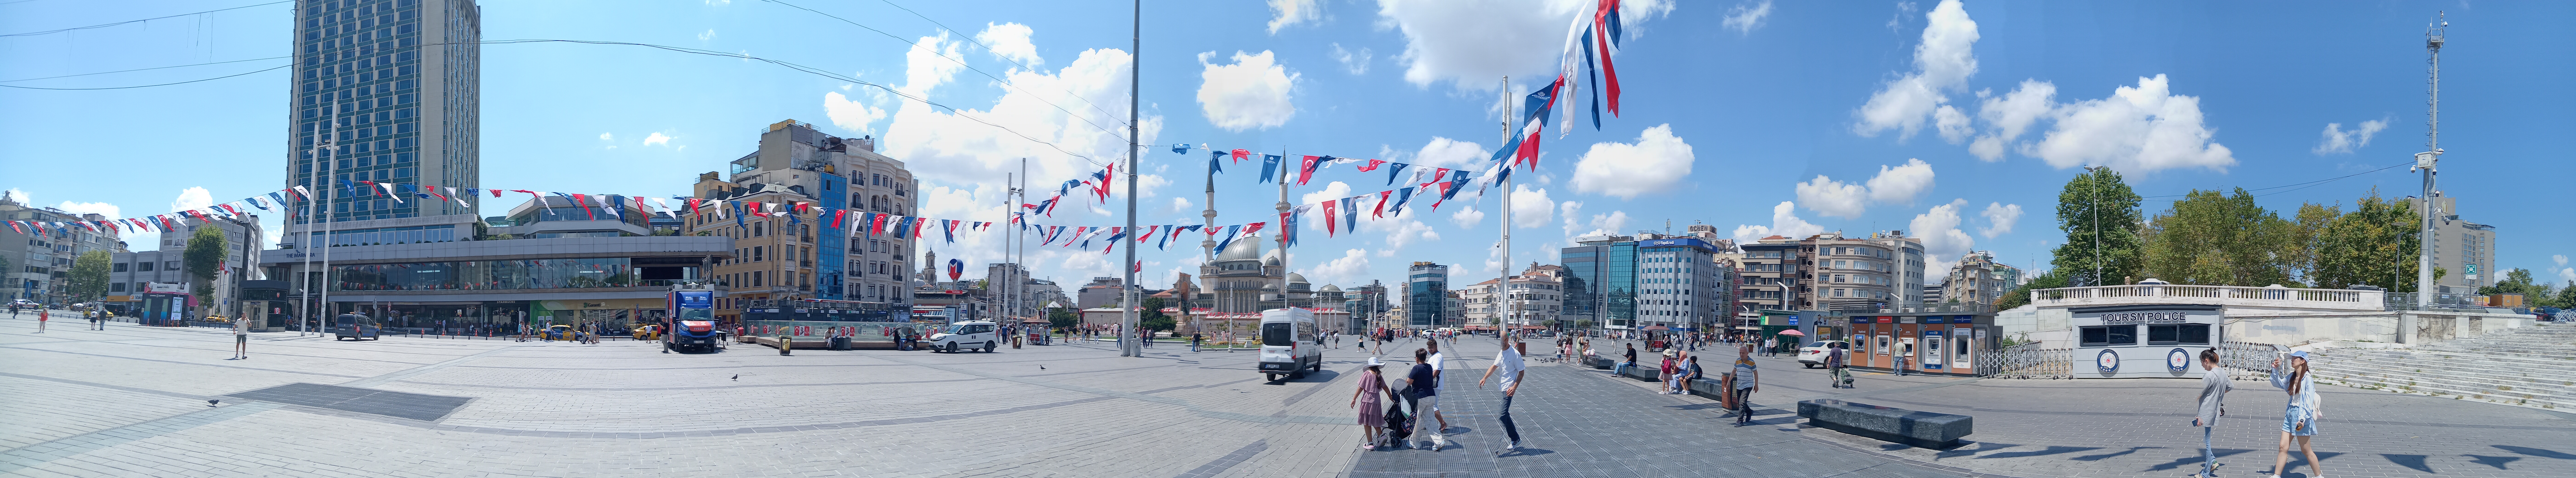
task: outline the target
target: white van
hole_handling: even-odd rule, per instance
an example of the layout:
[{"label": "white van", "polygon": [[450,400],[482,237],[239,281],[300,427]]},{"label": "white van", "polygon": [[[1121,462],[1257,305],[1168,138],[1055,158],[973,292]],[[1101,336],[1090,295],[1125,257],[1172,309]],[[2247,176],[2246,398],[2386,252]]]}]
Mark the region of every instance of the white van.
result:
[{"label": "white van", "polygon": [[1258,366],[1268,380],[1277,380],[1282,373],[1292,378],[1301,378],[1309,371],[1320,371],[1322,363],[1320,330],[1312,310],[1300,308],[1264,310],[1259,332],[1262,342]]},{"label": "white van", "polygon": [[997,323],[989,321],[967,321],[950,324],[942,327],[925,339],[924,343],[933,350],[954,353],[962,349],[973,349],[980,348],[988,354],[996,350],[999,337]]}]

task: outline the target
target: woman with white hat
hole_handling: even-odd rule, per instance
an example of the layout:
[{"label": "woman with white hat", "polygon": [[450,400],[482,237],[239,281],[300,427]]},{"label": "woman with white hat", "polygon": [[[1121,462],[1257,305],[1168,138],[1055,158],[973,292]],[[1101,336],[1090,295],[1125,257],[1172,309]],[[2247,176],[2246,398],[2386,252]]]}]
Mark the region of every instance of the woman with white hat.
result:
[{"label": "woman with white hat", "polygon": [[2281,360],[2276,358],[2272,365],[2271,378],[2272,384],[2285,390],[2290,397],[2284,413],[2281,438],[2273,469],[2263,474],[2279,477],[2288,463],[2290,447],[2294,440],[2303,453],[2312,471],[2310,478],[2324,477],[2319,459],[2310,446],[2310,438],[2317,433],[2316,421],[2322,418],[2319,397],[2314,389],[2310,373],[2307,351],[2296,351],[2289,354],[2289,367],[2285,369]]},{"label": "woman with white hat", "polygon": [[1378,358],[1371,356],[1359,381],[1359,386],[1353,398],[1352,405],[1360,410],[1358,421],[1364,428],[1363,450],[1373,450],[1381,432],[1381,427],[1386,423],[1381,396],[1393,398],[1393,393],[1385,383],[1381,371],[1383,364]]}]

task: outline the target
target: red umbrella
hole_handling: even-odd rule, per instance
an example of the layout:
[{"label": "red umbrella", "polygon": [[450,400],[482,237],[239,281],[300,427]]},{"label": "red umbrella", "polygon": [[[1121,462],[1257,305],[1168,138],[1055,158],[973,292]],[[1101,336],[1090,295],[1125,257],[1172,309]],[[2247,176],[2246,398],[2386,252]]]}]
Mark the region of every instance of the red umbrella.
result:
[{"label": "red umbrella", "polygon": [[1799,330],[1793,329],[1784,330],[1779,333],[1779,335],[1801,336],[1805,336],[1806,334]]}]

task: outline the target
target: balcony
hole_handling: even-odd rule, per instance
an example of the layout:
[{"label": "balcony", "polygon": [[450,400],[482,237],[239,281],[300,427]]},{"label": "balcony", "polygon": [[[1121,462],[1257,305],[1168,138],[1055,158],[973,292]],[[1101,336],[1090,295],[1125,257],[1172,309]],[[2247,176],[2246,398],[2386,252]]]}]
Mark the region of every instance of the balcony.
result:
[{"label": "balcony", "polygon": [[2140,284],[2129,285],[2043,289],[2030,291],[2032,303],[2044,308],[2142,304],[2204,304],[2247,307],[2331,311],[2379,311],[2384,309],[2384,292],[2375,290],[2328,289],[2298,289],[2274,286],[2266,287]]}]

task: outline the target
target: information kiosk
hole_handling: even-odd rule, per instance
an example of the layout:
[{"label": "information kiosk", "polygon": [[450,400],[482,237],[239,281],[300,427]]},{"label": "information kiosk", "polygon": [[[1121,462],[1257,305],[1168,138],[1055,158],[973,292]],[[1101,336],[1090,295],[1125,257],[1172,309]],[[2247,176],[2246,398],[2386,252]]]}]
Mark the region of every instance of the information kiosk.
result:
[{"label": "information kiosk", "polygon": [[2178,304],[2144,304],[2070,309],[2070,325],[2076,330],[2077,344],[2070,357],[2072,375],[2076,378],[2200,378],[2204,372],[2198,365],[2197,355],[2203,350],[2213,348],[2223,341],[2222,316],[2218,305]]}]

